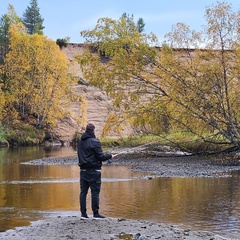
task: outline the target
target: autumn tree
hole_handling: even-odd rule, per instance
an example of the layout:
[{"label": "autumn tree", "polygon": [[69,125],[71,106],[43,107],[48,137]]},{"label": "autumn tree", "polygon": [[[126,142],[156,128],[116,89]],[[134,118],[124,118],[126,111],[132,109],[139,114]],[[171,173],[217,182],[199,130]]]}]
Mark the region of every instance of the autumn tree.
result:
[{"label": "autumn tree", "polygon": [[26,28],[28,33],[31,35],[36,33],[41,34],[43,34],[43,30],[44,28],[43,23],[44,19],[41,17],[40,10],[38,6],[38,1],[36,0],[31,0],[29,5],[23,14],[22,20]]},{"label": "autumn tree", "polygon": [[[0,65],[4,64],[4,59],[9,49],[9,36],[8,32],[10,28],[11,24],[15,24],[21,22],[21,19],[17,15],[14,8],[10,3],[8,6],[8,12],[1,17],[0,22]],[[0,124],[3,119],[3,116],[6,115],[6,111],[5,106],[7,99],[9,99],[9,95],[5,93],[4,85],[6,78],[5,74],[3,73],[1,67],[0,69]]]},{"label": "autumn tree", "polygon": [[[185,24],[177,24],[167,36],[167,42],[170,47],[166,47],[162,52],[161,60],[157,62],[161,64],[161,70],[157,72],[167,81],[170,88],[177,93],[174,97],[172,93],[172,100],[176,102],[179,113],[175,119],[179,122],[182,129],[186,129],[205,140],[211,143],[226,144],[233,145],[235,150],[240,147],[239,109],[239,74],[237,69],[239,69],[239,25],[240,21],[239,14],[232,11],[231,5],[224,2],[218,2],[217,4],[206,8],[206,24],[201,34],[190,30]],[[184,49],[184,51],[173,51],[174,47]],[[194,51],[190,49],[194,47]]]},{"label": "autumn tree", "polygon": [[17,118],[30,124],[34,124],[39,128],[45,128],[49,125],[54,125],[58,119],[64,116],[68,112],[67,109],[74,94],[72,92],[72,85],[75,84],[75,80],[69,75],[69,63],[65,54],[61,52],[55,41],[50,40],[45,36],[37,34],[29,35],[26,31],[24,26],[20,24],[14,25],[10,28],[10,50],[6,57],[2,71],[6,77],[6,79],[4,86],[5,92],[11,96],[7,104],[9,105],[18,112]]},{"label": "autumn tree", "polygon": [[[232,147],[239,150],[240,142],[239,114],[240,110],[239,85],[240,52],[239,31],[239,14],[233,12],[230,4],[222,2],[216,4],[206,8],[206,24],[201,32],[196,32],[183,23],[176,24],[166,38],[162,48],[156,48],[157,38],[153,35],[142,34],[135,30],[129,29],[129,24],[122,18],[114,20],[108,18],[100,19],[94,29],[90,31],[82,31],[82,36],[86,38],[86,43],[90,45],[98,45],[98,53],[91,51],[86,51],[83,55],[78,57],[85,77],[93,84],[105,90],[108,95],[113,99],[113,104],[120,110],[122,119],[127,119],[135,126],[154,134],[160,134],[169,131],[175,131],[189,134],[205,141]],[[110,120],[116,123],[117,116],[110,115]],[[98,57],[104,51],[105,59]]]}]

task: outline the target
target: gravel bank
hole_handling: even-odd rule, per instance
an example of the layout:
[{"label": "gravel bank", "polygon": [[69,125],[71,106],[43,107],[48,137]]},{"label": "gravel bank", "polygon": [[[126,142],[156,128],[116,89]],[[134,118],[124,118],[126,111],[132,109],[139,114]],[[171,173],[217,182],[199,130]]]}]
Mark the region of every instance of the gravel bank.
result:
[{"label": "gravel bank", "polygon": [[[231,161],[228,159],[224,160],[215,158],[210,159],[206,157],[200,156],[152,156],[140,154],[127,154],[114,158],[111,164],[118,165],[130,165],[133,171],[140,171],[145,172],[152,173],[159,177],[219,177],[226,176],[227,173],[231,174],[232,171],[236,171],[240,170],[240,161],[238,160]],[[46,158],[34,160],[23,164],[44,165],[61,165],[65,164],[70,165],[78,163],[76,154],[75,156],[68,156],[59,158]]]},{"label": "gravel bank", "polygon": [[122,239],[129,240],[133,239],[149,240],[157,239],[168,240],[177,240],[181,239],[190,240],[222,240],[226,238],[206,232],[191,231],[190,229],[180,229],[176,226],[162,224],[136,220],[116,219],[112,219],[108,218],[103,220],[96,220],[91,218],[86,220],[80,220],[78,216],[64,217],[60,217],[34,222],[30,227],[19,228],[15,230],[10,230],[4,233],[0,233],[0,239],[9,240],[57,240],[64,239],[87,240],[91,239],[96,240],[113,240]]}]

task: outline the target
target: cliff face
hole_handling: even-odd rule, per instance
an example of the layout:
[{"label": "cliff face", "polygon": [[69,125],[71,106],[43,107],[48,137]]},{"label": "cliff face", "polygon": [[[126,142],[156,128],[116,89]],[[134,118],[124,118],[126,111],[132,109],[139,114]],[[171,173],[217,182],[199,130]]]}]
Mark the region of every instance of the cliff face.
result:
[{"label": "cliff face", "polygon": [[[74,117],[69,117],[67,116],[59,122],[57,127],[53,130],[59,139],[65,143],[71,142],[72,139],[76,131],[81,132],[85,126],[87,122],[92,122],[96,127],[96,134],[98,137],[102,129],[103,125],[107,118],[107,117],[111,110],[111,101],[106,95],[106,94],[97,88],[83,83],[79,83],[75,88],[76,93],[86,99],[86,115],[83,119],[83,112],[78,103],[73,102],[71,106],[69,106],[69,110]],[[82,44],[67,44],[69,45],[61,50],[65,52],[67,57],[71,62],[76,60],[74,56],[83,54],[84,48]],[[72,70],[75,75],[80,78],[84,78],[83,77],[82,73],[77,62]],[[74,119],[78,119],[77,121]]]}]

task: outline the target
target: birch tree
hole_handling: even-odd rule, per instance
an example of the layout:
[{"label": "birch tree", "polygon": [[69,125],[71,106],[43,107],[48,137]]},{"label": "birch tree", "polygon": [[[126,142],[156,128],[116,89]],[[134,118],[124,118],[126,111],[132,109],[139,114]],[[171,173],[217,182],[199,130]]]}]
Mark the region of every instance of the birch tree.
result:
[{"label": "birch tree", "polygon": [[239,26],[239,13],[233,12],[231,5],[224,2],[217,2],[216,4],[206,8],[205,17],[206,23],[201,32],[193,31],[185,23],[177,23],[167,35],[161,48],[156,47],[157,39],[153,34],[147,35],[128,28],[131,24],[127,23],[123,17],[118,20],[106,18],[99,20],[95,29],[81,32],[89,49],[82,56],[78,56],[78,60],[81,65],[85,78],[95,85],[105,90],[108,95],[113,99],[113,104],[121,113],[121,118],[111,115],[109,122],[117,122],[128,119],[133,125],[149,133],[160,135],[165,132],[175,131],[183,134],[187,133],[204,141],[219,144],[237,149],[240,147],[240,136],[239,115],[240,111],[239,84],[240,55]]},{"label": "birch tree", "polygon": [[68,112],[67,109],[70,105],[70,101],[74,95],[72,91],[72,85],[75,84],[75,80],[71,76],[69,72],[69,63],[65,54],[61,52],[57,44],[53,41],[42,35],[36,34],[28,35],[23,25],[19,24],[20,25],[13,25],[10,29],[10,51],[6,56],[5,63],[2,70],[7,79],[5,82],[4,89],[12,96],[11,101],[12,106],[19,113],[18,118],[31,124],[35,124],[39,128],[44,128],[50,125],[54,125],[57,119],[62,117]]}]

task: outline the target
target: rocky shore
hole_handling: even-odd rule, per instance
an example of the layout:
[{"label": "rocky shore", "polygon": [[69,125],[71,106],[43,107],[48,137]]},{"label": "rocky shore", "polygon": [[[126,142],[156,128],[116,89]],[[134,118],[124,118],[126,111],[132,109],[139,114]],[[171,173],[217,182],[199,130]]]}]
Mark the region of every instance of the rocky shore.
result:
[{"label": "rocky shore", "polygon": [[[30,226],[18,228],[0,233],[0,239],[9,240],[38,240],[46,239],[50,240],[65,239],[77,239],[86,240],[90,239],[103,240],[126,239],[157,239],[172,240],[176,239],[197,240],[216,240],[229,239],[209,232],[197,231],[193,231],[189,229],[181,229],[177,226],[163,224],[138,220],[119,219],[109,218],[102,220],[96,220],[91,217],[86,220],[80,220],[80,215],[75,216],[58,216],[34,222]],[[229,160],[223,159],[187,156],[153,156],[141,154],[129,154],[125,155],[121,155],[113,160],[111,164],[122,165],[129,165],[133,171],[142,171],[154,174],[159,177],[222,177],[234,171],[240,170],[239,160],[234,160],[233,164],[229,164]],[[58,158],[46,158],[33,160],[24,164],[48,165],[67,164],[77,164],[77,155]]]},{"label": "rocky shore", "polygon": [[177,240],[181,239],[190,240],[226,240],[226,238],[206,232],[191,231],[190,229],[180,229],[176,226],[137,220],[116,219],[110,218],[102,220],[96,220],[91,218],[86,220],[80,220],[79,216],[63,217],[58,217],[39,221],[32,223],[30,227],[18,228],[15,230],[10,230],[4,233],[0,233],[0,239],[5,240],[63,240],[71,239],[80,240],[115,240],[119,239],[130,240],[151,240],[155,239],[168,240]]},{"label": "rocky shore", "polygon": [[[143,153],[144,154],[126,154],[118,156],[112,160],[110,164],[118,165],[129,165],[133,171],[139,171],[151,173],[159,177],[217,177],[226,176],[227,173],[231,174],[232,171],[236,171],[240,170],[240,160],[231,158],[212,157],[212,158],[201,156],[180,156],[172,155],[166,156],[166,154],[161,156],[151,155]],[[33,160],[29,162],[25,162],[24,164],[42,165],[61,165],[65,164],[70,165],[78,164],[77,155],[58,158],[60,157],[55,158],[55,157],[39,159]],[[109,164],[107,162],[103,164]]]}]

